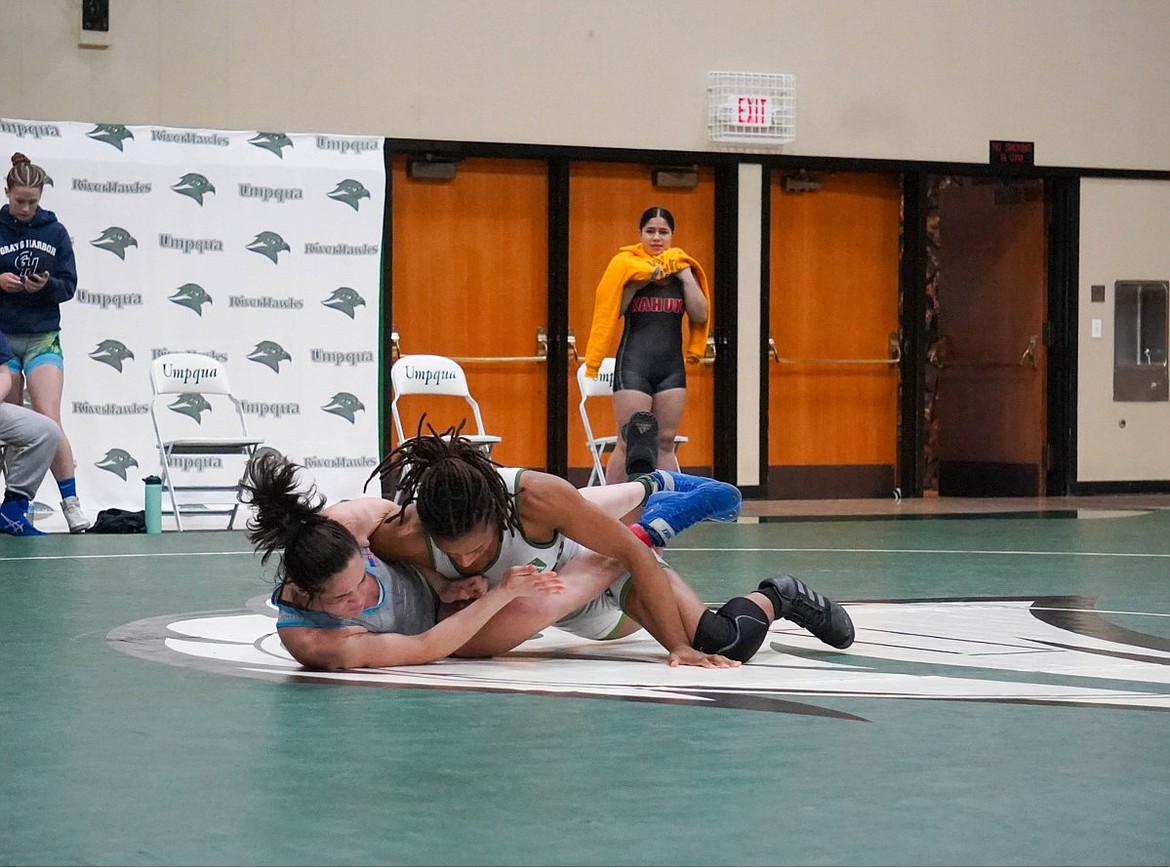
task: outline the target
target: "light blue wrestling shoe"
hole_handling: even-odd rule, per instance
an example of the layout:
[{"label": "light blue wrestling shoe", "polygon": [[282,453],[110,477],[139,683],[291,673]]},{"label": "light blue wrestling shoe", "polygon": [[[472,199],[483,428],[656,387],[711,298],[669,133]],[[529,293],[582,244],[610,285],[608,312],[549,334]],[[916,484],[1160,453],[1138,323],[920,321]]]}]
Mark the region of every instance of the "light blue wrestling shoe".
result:
[{"label": "light blue wrestling shoe", "polygon": [[712,479],[670,471],[657,470],[652,473],[660,484],[660,490],[649,496],[639,524],[656,546],[664,546],[668,540],[690,527],[702,521],[733,522],[740,515],[742,495],[735,486]]}]

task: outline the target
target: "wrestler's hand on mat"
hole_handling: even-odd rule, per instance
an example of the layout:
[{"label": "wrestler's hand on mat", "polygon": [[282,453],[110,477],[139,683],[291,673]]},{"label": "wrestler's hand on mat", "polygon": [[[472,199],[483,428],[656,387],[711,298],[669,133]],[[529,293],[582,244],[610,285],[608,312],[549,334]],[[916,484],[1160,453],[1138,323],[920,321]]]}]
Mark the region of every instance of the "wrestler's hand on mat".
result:
[{"label": "wrestler's hand on mat", "polygon": [[439,592],[439,597],[442,603],[452,603],[477,599],[485,594],[487,590],[487,581],[482,575],[447,581]]},{"label": "wrestler's hand on mat", "polygon": [[671,667],[676,667],[682,665],[706,668],[738,668],[742,663],[717,654],[707,654],[700,652],[689,646],[680,646],[669,653],[668,662]]},{"label": "wrestler's hand on mat", "polygon": [[539,572],[535,566],[530,564],[509,568],[500,586],[510,592],[516,597],[525,596],[531,596],[544,593],[559,593],[564,591],[565,587],[563,580],[554,571]]}]

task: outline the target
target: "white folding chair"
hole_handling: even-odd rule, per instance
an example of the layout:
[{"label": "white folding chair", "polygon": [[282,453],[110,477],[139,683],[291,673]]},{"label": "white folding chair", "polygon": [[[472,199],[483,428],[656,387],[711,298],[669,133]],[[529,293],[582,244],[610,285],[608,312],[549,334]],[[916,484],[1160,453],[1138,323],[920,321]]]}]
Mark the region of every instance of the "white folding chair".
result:
[{"label": "white folding chair", "polygon": [[[220,362],[208,356],[192,353],[175,353],[161,356],[153,361],[150,373],[152,392],[150,411],[159,450],[164,490],[168,492],[177,530],[183,531],[182,508],[187,508],[189,514],[229,513],[228,529],[232,529],[239,507],[238,484],[175,484],[175,459],[182,456],[243,456],[243,468],[264,439],[249,436],[240,402],[232,394],[226,370]],[[180,504],[176,492],[234,492],[232,501],[207,504]]]},{"label": "white folding chair", "polygon": [[[579,411],[585,434],[587,447],[591,455],[593,466],[586,486],[606,484],[605,471],[602,462],[603,456],[612,453],[616,447],[617,435],[595,436],[587,411],[587,403],[590,398],[603,397],[612,397],[613,392],[615,357],[608,357],[603,359],[595,379],[587,377],[585,371],[585,364],[580,365],[577,372],[577,378],[581,399],[579,405]],[[689,440],[686,436],[676,435],[674,442],[674,450],[676,469],[678,468],[677,453],[679,448]]]},{"label": "white folding chair", "polygon": [[391,413],[399,445],[409,439],[404,432],[399,410],[399,400],[405,395],[422,395],[451,396],[461,398],[470,406],[476,432],[463,434],[470,442],[490,455],[495,445],[501,442],[501,437],[485,433],[485,428],[479,405],[471,394],[465,373],[458,363],[445,356],[426,354],[404,355],[394,362],[391,369],[391,382],[394,395],[391,404]]}]

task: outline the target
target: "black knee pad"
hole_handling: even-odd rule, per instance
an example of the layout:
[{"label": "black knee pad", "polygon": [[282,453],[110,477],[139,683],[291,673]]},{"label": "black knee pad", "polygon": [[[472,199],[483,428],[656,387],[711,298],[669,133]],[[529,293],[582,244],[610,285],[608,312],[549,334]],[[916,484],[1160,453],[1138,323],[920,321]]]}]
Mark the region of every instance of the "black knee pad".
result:
[{"label": "black knee pad", "polygon": [[717,612],[705,611],[700,618],[692,645],[698,651],[709,654],[719,654],[741,662],[747,662],[758,650],[766,638],[769,622],[763,610],[748,598],[736,597],[724,604]]},{"label": "black knee pad", "polygon": [[633,414],[620,433],[626,445],[626,472],[628,477],[653,472],[657,465],[658,453],[658,424],[653,412],[640,411]]}]

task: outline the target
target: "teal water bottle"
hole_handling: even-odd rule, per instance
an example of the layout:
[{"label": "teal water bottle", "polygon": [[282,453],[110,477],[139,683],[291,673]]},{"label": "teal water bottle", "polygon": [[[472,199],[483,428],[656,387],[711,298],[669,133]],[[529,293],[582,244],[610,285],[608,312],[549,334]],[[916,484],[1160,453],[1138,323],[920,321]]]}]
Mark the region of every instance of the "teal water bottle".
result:
[{"label": "teal water bottle", "polygon": [[161,514],[162,486],[161,479],[155,475],[144,478],[145,488],[145,515],[146,533],[151,534],[161,533]]}]

